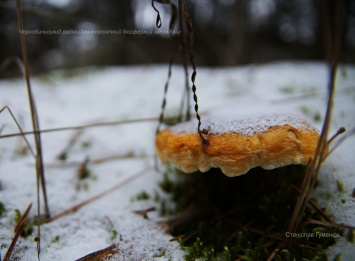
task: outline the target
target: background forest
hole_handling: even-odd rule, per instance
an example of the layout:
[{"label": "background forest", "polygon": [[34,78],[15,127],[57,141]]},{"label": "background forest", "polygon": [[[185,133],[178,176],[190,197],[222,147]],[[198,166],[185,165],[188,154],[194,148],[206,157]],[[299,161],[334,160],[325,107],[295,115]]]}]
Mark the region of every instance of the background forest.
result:
[{"label": "background forest", "polygon": [[[231,66],[254,63],[262,63],[274,60],[323,60],[326,46],[321,33],[336,1],[302,0],[200,0],[186,2],[192,16],[195,34],[195,49],[198,66]],[[123,33],[119,35],[71,34],[30,34],[26,36],[32,73],[37,73],[53,69],[79,67],[90,65],[117,65],[167,63],[173,49],[173,43],[168,34],[149,34],[135,35]],[[25,29],[29,30],[104,30],[155,30],[156,13],[151,6],[151,1],[147,0],[116,1],[112,0],[99,1],[71,0],[28,0],[22,1]],[[0,61],[4,61],[9,54],[20,57],[21,52],[14,1],[2,0],[0,4]],[[346,22],[341,60],[346,63],[355,63],[355,2],[347,0]],[[170,18],[170,6],[156,3],[157,8],[161,11],[163,23],[161,30],[167,30]],[[13,68],[2,69],[0,77],[12,76],[19,72],[12,64]]]}]

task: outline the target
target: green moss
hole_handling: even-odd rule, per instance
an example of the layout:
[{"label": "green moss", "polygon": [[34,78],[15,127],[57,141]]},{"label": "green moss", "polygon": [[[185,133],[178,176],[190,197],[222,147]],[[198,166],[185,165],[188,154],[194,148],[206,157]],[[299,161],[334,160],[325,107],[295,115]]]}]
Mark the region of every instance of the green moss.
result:
[{"label": "green moss", "polygon": [[154,194],[154,201],[156,202],[160,202],[160,198],[161,198],[159,193],[157,192],[159,191],[155,191]]},{"label": "green moss", "polygon": [[111,233],[111,240],[117,239],[116,238],[118,234],[119,233],[115,230],[112,230]]},{"label": "green moss", "polygon": [[293,94],[295,92],[295,88],[294,87],[289,85],[290,86],[284,86],[280,88],[279,87],[280,92],[284,93],[285,94]]},{"label": "green moss", "polygon": [[341,253],[337,255],[336,255],[333,260],[334,261],[342,261],[342,254]]},{"label": "green moss", "polygon": [[81,173],[80,179],[87,179],[91,177],[92,177],[92,175],[91,171],[87,168],[85,167]]},{"label": "green moss", "polygon": [[0,218],[4,216],[6,214],[6,210],[4,205],[1,201],[0,204]]},{"label": "green moss", "polygon": [[62,154],[58,155],[58,159],[64,161],[67,159],[67,153],[60,153]]},{"label": "green moss", "polygon": [[316,112],[313,116],[313,120],[316,122],[320,122],[321,120],[321,114],[318,112]]},{"label": "green moss", "polygon": [[317,87],[313,86],[309,86],[307,87],[306,87],[302,89],[302,93],[306,95],[313,95],[317,93]]},{"label": "green moss", "polygon": [[337,179],[336,181],[337,183],[337,187],[339,192],[344,192],[345,190],[343,182],[341,180]]},{"label": "green moss", "polygon": [[329,190],[327,193],[327,198],[328,200],[332,198],[332,194]]},{"label": "green moss", "polygon": [[313,118],[314,121],[316,122],[320,122],[322,119],[320,112],[311,112],[311,110],[307,107],[303,105],[303,106],[300,107],[300,109],[303,114]]},{"label": "green moss", "polygon": [[16,149],[16,154],[22,156],[24,156],[28,154],[29,150],[27,146],[20,146],[20,147]]},{"label": "green moss", "polygon": [[[31,235],[33,235],[32,234],[34,230],[33,226],[34,228],[35,222],[33,220],[27,219],[25,222],[25,224],[21,233],[21,236],[25,238],[26,238]],[[14,210],[15,213],[14,220],[16,224],[17,225],[18,225],[21,219],[21,212],[17,209]]]},{"label": "green moss", "polygon": [[[275,242],[267,236],[262,236],[263,233],[284,238],[287,230],[297,195],[289,183],[300,184],[305,168],[301,166],[290,166],[269,171],[258,168],[254,169],[245,175],[239,177],[229,178],[222,174],[217,168],[204,173],[197,172],[192,174],[185,174],[171,168],[164,174],[160,187],[167,193],[175,204],[169,204],[165,200],[161,200],[161,214],[165,215],[178,213],[186,218],[169,225],[173,236],[188,235],[185,240],[180,241],[183,248],[186,252],[185,260],[263,260],[267,260],[275,248]],[[276,256],[274,260],[327,260],[327,256],[322,250],[335,243],[335,239],[331,237],[313,237],[308,238],[294,238],[292,245],[288,249],[284,249]],[[299,232],[304,233],[338,233],[340,229],[316,226],[304,223]],[[305,210],[305,219],[321,219],[321,215],[310,207]]]},{"label": "green moss", "polygon": [[301,112],[306,115],[310,114],[309,113],[309,108],[303,105],[303,106],[300,107]]},{"label": "green moss", "polygon": [[165,256],[165,252],[167,252],[163,249],[158,249],[159,252],[160,250],[160,252],[152,256],[155,258],[165,257],[163,256]]},{"label": "green moss", "polygon": [[58,235],[54,237],[52,241],[52,243],[58,243],[60,240],[60,236]]},{"label": "green moss", "polygon": [[347,241],[354,243],[355,243],[355,231],[351,229],[350,228],[347,234]]},{"label": "green moss", "polygon": [[146,200],[150,199],[150,197],[148,193],[144,191],[143,191],[137,195],[136,198],[138,200]]},{"label": "green moss", "polygon": [[81,144],[82,147],[85,148],[89,148],[91,146],[91,142],[89,141],[83,141]]},{"label": "green moss", "polygon": [[348,76],[347,71],[345,67],[346,66],[342,66],[340,67],[341,71],[341,75],[345,80]]},{"label": "green moss", "polygon": [[89,189],[89,184],[86,182],[85,181],[82,185],[82,187],[84,191],[88,191]]}]

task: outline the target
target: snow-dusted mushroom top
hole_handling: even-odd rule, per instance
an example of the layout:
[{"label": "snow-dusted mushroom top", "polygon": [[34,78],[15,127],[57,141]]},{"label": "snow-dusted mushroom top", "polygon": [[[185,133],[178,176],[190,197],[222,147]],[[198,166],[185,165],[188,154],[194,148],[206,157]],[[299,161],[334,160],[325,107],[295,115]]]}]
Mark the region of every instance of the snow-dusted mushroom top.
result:
[{"label": "snow-dusted mushroom top", "polygon": [[[202,122],[201,129],[205,129],[209,131],[210,134],[216,134],[218,135],[232,132],[247,136],[252,136],[257,133],[261,133],[266,131],[272,127],[277,126],[289,125],[302,130],[314,130],[316,129],[312,126],[299,115],[274,114],[268,115],[257,115],[225,117],[226,116],[215,118],[203,117]],[[173,132],[177,134],[190,133],[195,133],[197,130],[197,124],[196,120],[192,120],[174,126],[169,129]]]}]

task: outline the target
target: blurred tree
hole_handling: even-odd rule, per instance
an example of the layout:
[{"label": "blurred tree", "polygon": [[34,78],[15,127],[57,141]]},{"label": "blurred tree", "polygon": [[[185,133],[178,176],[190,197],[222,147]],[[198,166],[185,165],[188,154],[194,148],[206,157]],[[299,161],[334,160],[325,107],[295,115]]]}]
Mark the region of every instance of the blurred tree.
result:
[{"label": "blurred tree", "polygon": [[[295,60],[322,60],[326,42],[322,37],[322,24],[326,23],[325,10],[331,8],[331,0],[196,0],[187,2],[193,21],[195,36],[195,50],[198,65],[217,66],[231,66],[249,63],[259,63],[282,59]],[[93,65],[106,65],[156,63],[167,63],[173,48],[172,40],[165,34],[137,35],[123,34],[96,34],[91,35],[81,34],[62,35],[58,34],[26,34],[31,70],[35,73],[56,68],[66,68]],[[151,8],[149,0],[116,1],[112,0],[97,1],[73,0],[22,0],[25,27],[29,30],[100,30],[104,29],[115,30],[155,30],[156,13]],[[11,56],[21,56],[14,1],[2,0],[0,4],[0,62]],[[344,62],[355,62],[355,17],[355,1],[347,0],[347,21],[344,37],[343,58]],[[164,26],[169,23],[169,9],[161,4],[156,5],[162,13]],[[19,73],[13,65],[2,72],[1,77],[10,76],[11,72]]]}]

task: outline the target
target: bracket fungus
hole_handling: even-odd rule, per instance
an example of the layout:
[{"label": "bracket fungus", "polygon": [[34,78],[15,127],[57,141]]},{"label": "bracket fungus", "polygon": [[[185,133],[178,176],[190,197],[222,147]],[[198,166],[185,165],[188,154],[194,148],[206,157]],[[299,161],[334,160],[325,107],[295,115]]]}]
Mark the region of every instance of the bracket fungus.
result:
[{"label": "bracket fungus", "polygon": [[[179,169],[186,173],[191,173],[197,171],[205,172],[212,168],[220,168],[224,174],[231,177],[245,174],[252,168],[259,166],[268,170],[288,165],[296,164],[307,165],[314,156],[319,138],[319,133],[314,127],[300,116],[281,114],[273,114],[269,115],[261,115],[243,118],[205,118],[202,127],[208,130],[208,134],[203,134],[205,139],[208,141],[205,145],[196,129],[196,122],[192,121],[181,123],[170,128],[161,131],[157,134],[156,141],[156,150],[161,162],[165,164],[170,163],[174,165]],[[328,144],[326,144],[326,149],[323,153],[327,154],[328,148]]]}]

